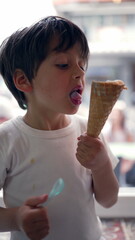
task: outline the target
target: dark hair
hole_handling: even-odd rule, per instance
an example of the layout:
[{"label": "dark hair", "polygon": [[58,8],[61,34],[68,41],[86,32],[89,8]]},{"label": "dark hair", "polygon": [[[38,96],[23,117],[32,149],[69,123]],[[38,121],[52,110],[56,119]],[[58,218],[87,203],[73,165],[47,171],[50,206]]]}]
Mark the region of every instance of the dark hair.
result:
[{"label": "dark hair", "polygon": [[84,34],[80,28],[76,25],[70,21],[64,18],[56,16],[50,16],[43,19],[31,26],[23,29],[24,30],[19,30],[14,33],[2,43],[0,51],[0,72],[3,77],[6,84],[8,88],[12,93],[18,102],[19,106],[23,109],[27,109],[27,104],[26,99],[24,93],[20,91],[15,87],[13,79],[14,74],[16,69],[21,69],[25,74],[27,78],[31,81],[35,75],[40,65],[45,59],[48,55],[51,44],[54,37],[58,37],[58,45],[52,50],[59,51],[63,51],[67,50],[73,46],[76,42],[80,43],[82,51],[81,53],[83,58],[88,62],[89,50],[88,44]]}]

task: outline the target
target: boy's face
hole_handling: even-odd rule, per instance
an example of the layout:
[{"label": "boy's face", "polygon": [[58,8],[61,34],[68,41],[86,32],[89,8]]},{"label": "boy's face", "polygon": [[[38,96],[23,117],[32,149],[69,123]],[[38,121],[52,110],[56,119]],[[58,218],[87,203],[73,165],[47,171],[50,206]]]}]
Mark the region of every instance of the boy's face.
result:
[{"label": "boy's face", "polygon": [[80,53],[80,46],[77,42],[73,47],[65,52],[61,52],[51,51],[47,58],[43,61],[38,70],[36,75],[32,81],[32,89],[30,103],[32,107],[36,109],[40,109],[45,112],[48,111],[67,114],[72,114],[76,113],[82,101],[82,93],[84,89],[85,77],[85,65],[86,65],[85,61],[81,58]]}]

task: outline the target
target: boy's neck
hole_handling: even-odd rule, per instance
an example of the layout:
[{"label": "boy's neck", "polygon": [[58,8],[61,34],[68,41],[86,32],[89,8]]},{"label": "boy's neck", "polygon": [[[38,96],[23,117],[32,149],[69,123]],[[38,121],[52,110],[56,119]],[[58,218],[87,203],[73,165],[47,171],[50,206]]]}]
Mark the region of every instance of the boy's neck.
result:
[{"label": "boy's neck", "polygon": [[26,114],[23,118],[24,122],[31,127],[36,129],[43,130],[56,130],[61,129],[67,127],[70,123],[70,119],[67,115],[63,114],[53,117],[44,116],[43,118],[43,116],[39,117],[40,116],[36,117],[38,116],[32,116],[27,113]]}]

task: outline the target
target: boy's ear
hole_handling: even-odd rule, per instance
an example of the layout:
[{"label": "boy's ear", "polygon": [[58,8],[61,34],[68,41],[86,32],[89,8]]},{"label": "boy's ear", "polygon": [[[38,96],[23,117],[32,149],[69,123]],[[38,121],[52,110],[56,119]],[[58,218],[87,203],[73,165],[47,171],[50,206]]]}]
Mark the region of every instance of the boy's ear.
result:
[{"label": "boy's ear", "polygon": [[13,77],[14,83],[17,89],[23,92],[31,92],[32,90],[32,85],[29,81],[24,72],[20,69],[16,69]]}]

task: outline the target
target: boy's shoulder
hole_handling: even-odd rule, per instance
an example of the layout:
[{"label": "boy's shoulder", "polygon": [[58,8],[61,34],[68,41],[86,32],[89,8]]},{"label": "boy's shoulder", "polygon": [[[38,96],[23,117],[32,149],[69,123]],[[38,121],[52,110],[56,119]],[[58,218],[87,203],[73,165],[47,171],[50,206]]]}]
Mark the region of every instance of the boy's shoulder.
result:
[{"label": "boy's shoulder", "polygon": [[16,118],[15,118],[8,120],[0,124],[0,140],[3,136],[4,137],[7,135],[11,135],[12,131],[14,131],[14,123]]},{"label": "boy's shoulder", "polygon": [[12,129],[11,126],[12,124],[11,123],[12,121],[10,120],[8,120],[0,124],[0,152],[2,148],[3,149],[4,149],[8,146],[9,146],[10,143],[13,138],[12,130],[10,129]]},{"label": "boy's shoulder", "polygon": [[9,127],[10,127],[12,120],[11,118],[10,120],[8,120],[0,124],[0,133],[5,132],[6,132]]}]

